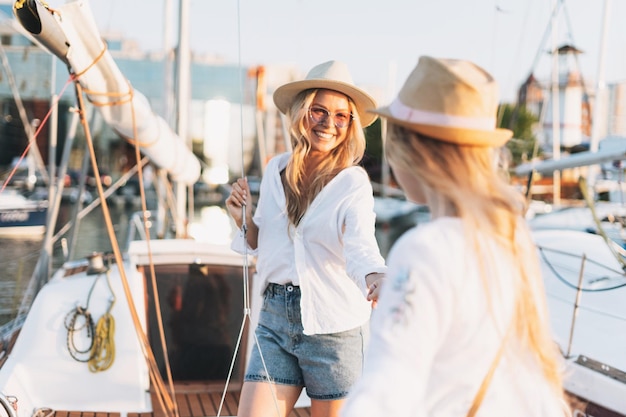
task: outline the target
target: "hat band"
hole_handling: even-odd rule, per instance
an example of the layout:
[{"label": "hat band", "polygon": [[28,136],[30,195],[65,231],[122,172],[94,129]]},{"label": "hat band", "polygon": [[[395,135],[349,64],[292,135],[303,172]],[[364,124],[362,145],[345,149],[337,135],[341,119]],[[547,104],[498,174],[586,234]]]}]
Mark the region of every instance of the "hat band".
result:
[{"label": "hat band", "polygon": [[447,114],[424,111],[411,108],[405,105],[397,98],[389,105],[389,110],[394,118],[417,124],[433,125],[438,126],[454,128],[460,128],[476,130],[494,130],[495,124],[495,117],[474,117],[456,116]]}]

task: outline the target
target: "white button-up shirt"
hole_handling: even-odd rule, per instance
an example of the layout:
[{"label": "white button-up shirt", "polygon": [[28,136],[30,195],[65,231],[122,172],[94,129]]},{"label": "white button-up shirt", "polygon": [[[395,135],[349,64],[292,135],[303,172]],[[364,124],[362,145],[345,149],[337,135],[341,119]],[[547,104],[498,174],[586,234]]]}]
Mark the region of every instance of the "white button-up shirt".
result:
[{"label": "white button-up shirt", "polygon": [[[280,173],[286,167],[290,154],[286,153],[274,157],[268,164],[261,184],[259,202],[252,221],[259,227],[258,248],[250,253],[257,256],[257,278],[262,280],[261,289],[265,289],[268,283],[286,284],[290,283],[300,286],[302,322],[305,334],[323,334],[340,332],[360,326],[369,320],[372,305],[366,299],[367,290],[365,276],[370,273],[385,272],[386,268],[375,238],[375,220],[373,192],[368,175],[362,167],[354,166],[343,170],[325,186],[313,201],[297,227],[289,224],[286,209],[286,199]],[[240,232],[233,241],[233,250],[243,253],[243,236]]]},{"label": "white button-up shirt", "polygon": [[[512,319],[517,288],[515,283],[519,272],[516,262],[497,240],[478,232],[474,242],[468,242],[462,221],[457,218],[439,218],[408,231],[396,242],[388,257],[388,275],[371,322],[371,341],[366,354],[362,377],[352,388],[341,413],[342,417],[396,416],[411,417],[457,417],[466,415],[486,374],[492,365]],[[562,398],[551,389],[535,359],[517,349],[516,340],[509,338],[506,351],[499,361],[478,412],[478,416],[537,417],[564,417]],[[516,249],[521,253],[536,255],[527,232],[520,227]],[[545,316],[542,281],[535,281],[532,289],[526,296],[535,298]],[[529,259],[529,273],[540,274],[538,266]],[[484,250],[479,256],[474,247],[477,241]],[[488,298],[485,292],[486,286],[492,295]]]}]

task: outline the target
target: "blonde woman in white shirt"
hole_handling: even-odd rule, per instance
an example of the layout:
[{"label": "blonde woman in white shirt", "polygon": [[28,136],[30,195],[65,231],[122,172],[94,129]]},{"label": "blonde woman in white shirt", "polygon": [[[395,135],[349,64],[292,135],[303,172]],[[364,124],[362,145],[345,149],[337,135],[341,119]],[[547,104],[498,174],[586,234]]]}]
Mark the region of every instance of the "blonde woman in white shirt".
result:
[{"label": "blonde woman in white shirt", "polygon": [[524,202],[519,194],[500,176],[496,162],[498,151],[512,135],[512,131],[496,128],[498,87],[494,79],[483,69],[468,61],[422,57],[391,105],[374,111],[388,122],[386,153],[396,179],[410,200],[430,206],[432,221],[409,230],[393,245],[388,260],[388,275],[371,322],[372,337],[366,356],[363,374],[349,395],[341,415],[345,417],[394,416],[401,417],[559,417],[569,414],[563,392],[559,353],[552,339],[537,253],[523,219]]},{"label": "blonde woman in white shirt", "polygon": [[238,238],[245,236],[249,248],[257,257],[257,277],[263,282],[264,299],[256,332],[258,344],[253,347],[240,398],[238,416],[288,416],[304,387],[311,400],[312,417],[337,416],[344,397],[361,372],[372,302],[376,301],[386,268],[375,238],[375,221],[373,193],[367,173],[358,164],[366,149],[363,127],[370,125],[377,117],[364,111],[375,104],[374,99],[354,85],[345,64],[331,60],[313,68],[304,79],[281,86],[274,92],[274,101],[278,109],[289,117],[293,152],[273,157],[266,166],[256,210],[249,204],[250,190],[245,178],[236,181],[226,202],[227,209],[240,229],[246,224]]}]

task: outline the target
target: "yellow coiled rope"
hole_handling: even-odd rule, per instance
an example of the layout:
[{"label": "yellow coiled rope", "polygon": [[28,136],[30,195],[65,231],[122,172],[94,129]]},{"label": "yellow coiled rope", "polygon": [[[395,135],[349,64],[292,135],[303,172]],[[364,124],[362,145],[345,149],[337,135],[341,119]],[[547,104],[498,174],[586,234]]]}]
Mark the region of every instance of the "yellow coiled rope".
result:
[{"label": "yellow coiled rope", "polygon": [[106,277],[107,283],[112,294],[112,298],[106,313],[101,316],[98,321],[95,328],[93,343],[90,354],[88,364],[89,370],[94,373],[107,370],[113,364],[115,357],[115,342],[114,338],[115,332],[115,321],[111,313],[112,308],[115,303],[116,299],[110,284],[109,277],[109,271],[106,271]]},{"label": "yellow coiled rope", "polygon": [[115,358],[115,343],[114,339],[115,329],[115,322],[114,318],[110,313],[110,308],[98,321],[95,329],[94,342],[91,350],[90,359],[88,362],[89,370],[94,373],[107,370],[113,363]]}]

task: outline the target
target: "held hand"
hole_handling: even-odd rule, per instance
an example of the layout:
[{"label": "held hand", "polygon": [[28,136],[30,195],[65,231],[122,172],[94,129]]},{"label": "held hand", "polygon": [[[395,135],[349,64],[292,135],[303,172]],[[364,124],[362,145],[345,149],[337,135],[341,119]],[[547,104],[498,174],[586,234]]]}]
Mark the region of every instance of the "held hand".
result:
[{"label": "held hand", "polygon": [[246,220],[250,222],[252,215],[252,206],[250,196],[250,189],[246,178],[240,178],[232,184],[230,195],[225,201],[226,208],[230,215],[236,223],[237,227],[241,229],[243,222],[243,214],[242,207],[245,207],[246,213]]},{"label": "held hand", "polygon": [[386,277],[382,274],[376,274],[377,278],[370,283],[368,287],[369,290],[367,296],[367,300],[372,302],[372,308],[375,308],[384,282]]}]

